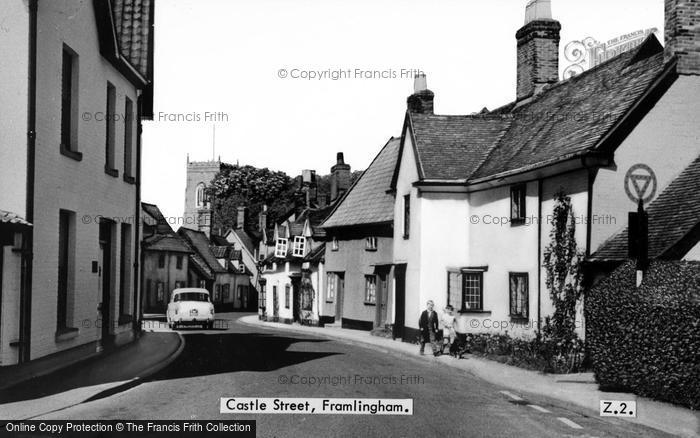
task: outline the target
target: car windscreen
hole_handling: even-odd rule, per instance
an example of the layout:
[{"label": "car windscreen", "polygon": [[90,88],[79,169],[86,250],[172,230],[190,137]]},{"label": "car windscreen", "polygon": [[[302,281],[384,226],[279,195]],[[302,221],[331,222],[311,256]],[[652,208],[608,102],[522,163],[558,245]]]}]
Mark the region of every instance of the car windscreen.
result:
[{"label": "car windscreen", "polygon": [[208,294],[204,293],[194,292],[188,292],[184,293],[179,293],[174,296],[174,302],[185,301],[198,301],[207,302],[209,301]]}]

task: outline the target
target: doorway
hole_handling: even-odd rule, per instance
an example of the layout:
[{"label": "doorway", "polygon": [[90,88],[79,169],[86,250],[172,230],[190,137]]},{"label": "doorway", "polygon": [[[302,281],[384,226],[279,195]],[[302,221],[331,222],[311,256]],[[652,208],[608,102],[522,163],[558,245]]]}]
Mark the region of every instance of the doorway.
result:
[{"label": "doorway", "polygon": [[399,338],[404,339],[405,317],[405,281],[407,264],[395,265],[395,299],[394,314],[393,338],[395,339]]},{"label": "doorway", "polygon": [[376,309],[375,328],[382,328],[386,325],[387,319],[388,295],[388,281],[389,275],[388,268],[384,267],[378,267],[376,271],[377,273]]},{"label": "doorway", "polygon": [[279,317],[279,308],[278,289],[276,285],[272,285],[273,305],[273,315],[274,321],[277,321]]},{"label": "doorway", "polygon": [[301,278],[292,278],[291,282],[292,286],[292,304],[293,322],[301,323],[301,295],[300,290]]},{"label": "doorway", "polygon": [[344,295],[344,273],[337,273],[337,284],[336,297],[335,320],[336,323],[342,323],[342,315]]},{"label": "doorway", "polygon": [[111,312],[112,276],[112,239],[113,223],[104,219],[99,225],[99,238],[98,271],[100,278],[98,282],[99,293],[101,297],[101,302],[99,308],[101,316],[101,345],[104,347],[111,345],[113,340],[110,332],[111,322]]}]

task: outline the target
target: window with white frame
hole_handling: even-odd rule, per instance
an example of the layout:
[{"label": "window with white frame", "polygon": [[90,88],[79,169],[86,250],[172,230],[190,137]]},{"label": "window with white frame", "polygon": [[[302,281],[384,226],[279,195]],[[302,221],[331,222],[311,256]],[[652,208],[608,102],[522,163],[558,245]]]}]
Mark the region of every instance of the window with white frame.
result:
[{"label": "window with white frame", "polygon": [[282,258],[286,257],[287,253],[287,251],[288,239],[284,238],[278,238],[276,242],[275,253],[275,257]]},{"label": "window with white frame", "polygon": [[294,236],[293,256],[298,257],[304,257],[305,253],[305,250],[306,238],[302,236]]},{"label": "window with white frame", "polygon": [[365,304],[376,304],[376,275],[365,275]]},{"label": "window with white frame", "polygon": [[447,304],[453,305],[453,308],[463,311],[483,311],[483,271],[477,271],[455,270],[453,271],[448,271],[447,286]]},{"label": "window with white frame", "polygon": [[333,302],[335,298],[337,285],[337,274],[333,273],[327,273],[327,285],[326,302]]},{"label": "window with white frame", "polygon": [[367,237],[366,240],[366,248],[364,248],[368,251],[376,251],[377,249],[377,237]]},{"label": "window with white frame", "polygon": [[463,275],[463,302],[462,309],[477,310],[483,310],[483,272],[465,272]]},{"label": "window with white frame", "polygon": [[334,236],[332,239],[331,246],[331,250],[334,251],[338,251],[339,249],[339,243],[337,237]]}]

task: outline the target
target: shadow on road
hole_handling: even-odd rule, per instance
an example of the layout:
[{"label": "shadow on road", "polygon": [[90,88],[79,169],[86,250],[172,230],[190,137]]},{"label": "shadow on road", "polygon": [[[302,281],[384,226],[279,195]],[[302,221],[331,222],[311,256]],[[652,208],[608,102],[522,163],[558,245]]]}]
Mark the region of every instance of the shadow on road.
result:
[{"label": "shadow on road", "polygon": [[337,352],[299,351],[288,351],[289,347],[296,343],[316,343],[329,342],[324,340],[267,335],[258,333],[196,334],[188,334],[182,333],[185,339],[185,349],[176,361],[159,373],[154,376],[149,380],[162,380],[203,376],[222,373],[245,371],[269,371],[338,354]]},{"label": "shadow on road", "polygon": [[[185,349],[174,362],[161,371],[147,379],[146,381],[182,378],[241,371],[266,371],[334,355],[340,353],[328,352],[286,351],[294,343],[315,343],[328,341],[276,336],[253,333],[238,333],[214,334],[210,331],[206,333],[182,334],[185,339]],[[78,365],[27,381],[0,391],[0,404],[36,399],[61,393],[79,388],[109,383],[127,381],[135,377],[144,370],[143,362],[148,362],[145,358],[154,352],[144,350],[138,344],[125,347],[117,353],[88,360]],[[88,400],[99,399],[138,385],[145,381],[136,379],[127,384],[92,395]]]}]

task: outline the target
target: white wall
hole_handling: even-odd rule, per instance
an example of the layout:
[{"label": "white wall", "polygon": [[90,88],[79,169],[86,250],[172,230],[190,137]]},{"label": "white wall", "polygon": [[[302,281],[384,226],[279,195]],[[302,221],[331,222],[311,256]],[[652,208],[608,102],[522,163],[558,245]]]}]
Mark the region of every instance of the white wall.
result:
[{"label": "white wall", "polygon": [[520,321],[511,321],[510,315],[509,288],[510,273],[527,273],[529,287],[528,320],[537,319],[538,241],[538,181],[533,181],[526,184],[526,223],[512,226],[510,222],[511,210],[511,186],[503,186],[470,194],[471,211],[469,219],[471,228],[469,243],[469,258],[468,265],[473,267],[480,266],[487,267],[487,271],[483,273],[483,309],[486,313],[469,315],[470,319],[477,321],[469,324],[473,332],[498,332],[521,336],[532,336],[532,326]]},{"label": "white wall", "polygon": [[[133,237],[137,223],[135,208],[135,186],[123,180],[123,145],[124,125],[118,121],[115,125],[115,166],[119,171],[119,178],[105,174],[105,124],[95,121],[95,113],[105,112],[107,80],[116,87],[118,114],[122,114],[126,95],[136,104],[136,89],[119,74],[99,53],[97,31],[92,3],[69,0],[67,7],[76,12],[70,19],[50,2],[39,2],[38,27],[37,101],[42,103],[37,107],[36,184],[35,209],[31,355],[32,359],[99,339],[100,328],[83,322],[98,319],[97,307],[102,298],[98,296],[98,275],[91,272],[91,262],[98,260],[99,253],[97,214],[117,221],[114,244],[112,316],[116,317],[121,312],[118,308],[120,222],[131,222]],[[56,310],[59,208],[75,212],[75,267],[69,294],[69,325],[79,328],[78,337],[58,343],[54,336],[56,329]],[[79,162],[60,154],[60,123],[62,50],[64,42],[78,54],[79,75],[78,126],[78,150],[84,155]],[[127,295],[133,295],[133,281],[126,285]],[[115,333],[129,331],[130,325],[115,328]],[[90,115],[91,120],[83,120],[83,113]],[[135,138],[133,144],[134,160],[136,155]]]},{"label": "white wall", "polygon": [[19,349],[16,347],[11,347],[9,344],[19,339],[20,292],[21,264],[21,257],[19,253],[13,250],[13,246],[0,246],[0,251],[2,251],[2,264],[0,268],[3,271],[1,288],[2,292],[2,305],[0,309],[0,366],[12,365],[17,363],[19,356]]},{"label": "white wall", "polygon": [[700,155],[700,121],[698,117],[700,113],[700,76],[680,76],[643,120],[618,148],[615,154],[616,168],[611,170],[601,169],[595,180],[593,190],[593,213],[601,216],[610,215],[616,220],[612,223],[602,221],[594,224],[592,230],[591,253],[595,252],[606,240],[625,228],[629,211],[636,211],[637,206],[627,197],[624,187],[625,176],[630,167],[638,163],[649,165],[656,175],[658,182],[656,196],[696,158]]},{"label": "white wall", "polygon": [[[418,312],[421,300],[421,267],[422,259],[421,234],[423,229],[421,225],[422,206],[422,199],[418,195],[418,191],[411,185],[419,179],[411,137],[405,131],[404,135],[405,141],[402,155],[400,159],[400,169],[396,185],[396,196],[394,206],[394,222],[393,255],[395,264],[406,264],[405,319],[407,327],[417,327]],[[403,238],[403,214],[404,208],[403,197],[409,193],[411,197],[410,212],[410,235],[408,240]],[[393,313],[394,308],[387,310]]]},{"label": "white wall", "polygon": [[[565,194],[571,198],[573,212],[577,222],[575,235],[579,252],[585,252],[586,245],[587,227],[586,222],[588,207],[588,174],[586,169],[543,180],[542,189],[542,213],[543,219],[541,248],[542,252],[542,261],[544,261],[544,251],[551,240],[550,235],[553,225],[551,216],[554,208],[554,196],[558,191],[563,190]],[[554,308],[546,284],[546,275],[543,269],[541,276],[541,318],[553,314]],[[577,316],[577,332],[583,339],[585,324],[583,317],[581,303],[579,306]]]},{"label": "white wall", "polygon": [[0,69],[0,137],[0,188],[0,209],[13,212],[26,218],[27,123],[28,107],[28,81],[29,21],[28,2],[18,1],[5,1],[2,5],[2,23],[0,31],[0,53],[3,59]]},{"label": "white wall", "polygon": [[683,258],[683,260],[690,261],[700,261],[700,243],[697,243],[695,247],[690,250]]},{"label": "white wall", "polygon": [[441,311],[447,303],[447,269],[465,267],[469,264],[468,258],[469,226],[469,207],[466,193],[421,193],[421,254],[423,254],[421,269],[419,297],[417,302],[407,302],[407,325],[417,328],[417,321],[420,313],[425,307],[425,303],[429,300],[435,301],[435,308]]}]

